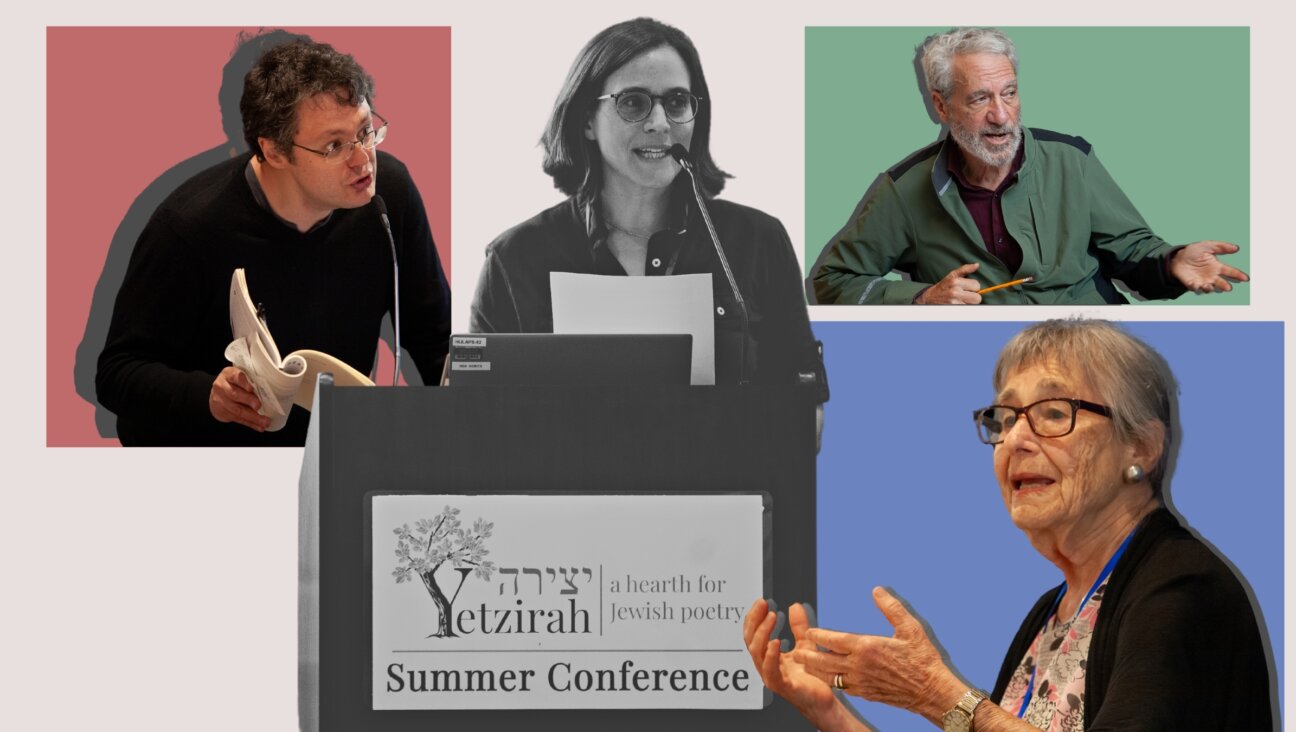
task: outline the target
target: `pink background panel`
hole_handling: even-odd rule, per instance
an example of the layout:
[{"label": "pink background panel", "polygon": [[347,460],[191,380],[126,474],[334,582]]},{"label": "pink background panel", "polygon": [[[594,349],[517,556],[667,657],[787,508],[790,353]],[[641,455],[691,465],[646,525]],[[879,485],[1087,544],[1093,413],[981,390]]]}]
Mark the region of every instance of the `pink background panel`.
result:
[{"label": "pink background panel", "polygon": [[[47,446],[114,445],[116,441],[100,437],[94,425],[94,407],[74,391],[73,360],[90,315],[91,297],[116,230],[135,199],[169,168],[220,146],[228,139],[222,128],[218,95],[224,66],[235,49],[240,31],[255,33],[259,28],[48,28],[47,33],[47,279]],[[374,108],[391,122],[390,136],[382,147],[407,164],[422,194],[446,274],[450,276],[450,28],[290,28],[353,55],[376,81]]]}]

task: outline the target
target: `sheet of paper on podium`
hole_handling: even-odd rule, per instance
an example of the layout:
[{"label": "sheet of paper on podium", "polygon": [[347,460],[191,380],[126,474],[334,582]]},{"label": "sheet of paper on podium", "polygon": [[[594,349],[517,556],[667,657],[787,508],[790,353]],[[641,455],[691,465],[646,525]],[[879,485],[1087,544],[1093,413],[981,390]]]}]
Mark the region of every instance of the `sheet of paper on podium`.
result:
[{"label": "sheet of paper on podium", "polygon": [[693,336],[691,385],[711,385],[715,383],[713,300],[711,274],[694,274],[659,277],[625,277],[552,272],[550,276],[555,333],[687,333]]}]

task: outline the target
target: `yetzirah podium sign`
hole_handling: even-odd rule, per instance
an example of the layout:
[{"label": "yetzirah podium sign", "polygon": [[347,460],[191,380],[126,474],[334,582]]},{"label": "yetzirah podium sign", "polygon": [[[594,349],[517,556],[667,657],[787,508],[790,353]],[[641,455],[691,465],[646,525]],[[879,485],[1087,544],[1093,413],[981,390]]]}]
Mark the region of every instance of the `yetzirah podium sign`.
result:
[{"label": "yetzirah podium sign", "polygon": [[760,709],[765,693],[742,644],[741,622],[748,605],[765,592],[766,495],[373,495],[371,501],[373,637],[372,700],[374,710],[461,709]]}]

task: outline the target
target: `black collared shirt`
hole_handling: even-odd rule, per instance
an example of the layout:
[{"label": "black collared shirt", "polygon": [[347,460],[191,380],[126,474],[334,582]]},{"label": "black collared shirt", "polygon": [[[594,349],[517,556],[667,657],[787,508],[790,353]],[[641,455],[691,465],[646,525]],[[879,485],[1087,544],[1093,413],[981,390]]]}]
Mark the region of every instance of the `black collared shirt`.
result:
[{"label": "black collared shirt", "polygon": [[[475,332],[534,333],[554,330],[549,275],[553,272],[623,276],[627,274],[606,244],[607,230],[594,206],[583,205],[572,197],[502,234],[489,247],[471,309],[470,329]],[[759,211],[722,200],[710,200],[708,208],[750,315],[750,332],[746,348],[749,378],[756,383],[794,385],[802,373],[818,375],[821,402],[828,396],[802,293],[800,269],[786,231],[779,221]],[[701,216],[688,203],[686,186],[677,185],[672,195],[672,225],[649,238],[646,267],[647,276],[711,273],[716,331],[716,383],[737,383],[742,331],[740,314]]]},{"label": "black collared shirt", "polygon": [[[645,265],[645,274],[649,276],[660,276],[686,273],[676,271],[682,242],[688,233],[689,219],[693,207],[687,197],[690,188],[677,184],[671,191],[669,227],[653,234],[648,243]],[[586,204],[578,203],[572,200],[583,221],[586,234],[596,268],[591,274],[623,276],[629,275],[608,247],[609,229],[597,202]]]}]

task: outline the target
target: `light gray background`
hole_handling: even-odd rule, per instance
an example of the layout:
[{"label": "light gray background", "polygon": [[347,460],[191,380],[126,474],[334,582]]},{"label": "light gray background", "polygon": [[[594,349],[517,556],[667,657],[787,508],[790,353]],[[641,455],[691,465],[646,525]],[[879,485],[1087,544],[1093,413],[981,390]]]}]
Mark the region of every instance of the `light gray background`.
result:
[{"label": "light gray background", "polygon": [[[80,0],[22,5],[8,15],[3,60],[9,69],[11,123],[2,190],[6,218],[6,286],[0,289],[10,379],[1,436],[0,572],[5,578],[5,602],[0,605],[0,684],[8,701],[0,711],[0,729],[90,730],[121,721],[138,730],[291,730],[296,728],[296,485],[301,449],[255,451],[44,449],[44,130],[44,37],[45,25],[154,24],[399,24],[453,25],[455,317],[463,325],[476,271],[468,250],[558,199],[539,169],[534,141],[562,77],[580,45],[605,25],[646,11],[624,0],[525,4],[521,2],[357,5],[336,0],[291,0],[273,5],[247,0],[183,7],[155,1],[100,5]],[[817,0],[760,5],[663,0],[650,9],[656,16],[685,28],[698,44],[712,84],[727,97],[743,87],[735,78],[750,73],[752,85],[800,110],[803,25],[1051,24],[1243,24],[1252,26],[1252,304],[1246,308],[1103,310],[1103,316],[1145,319],[1284,319],[1293,311],[1290,171],[1296,168],[1289,137],[1296,109],[1289,91],[1290,13],[1271,3],[1243,0],[1206,8],[1161,0],[1145,3],[1105,0],[1081,8],[1012,0],[990,7],[946,0],[896,6]],[[798,111],[715,123],[716,153],[721,164],[740,176],[725,195],[779,216],[801,246],[803,122]],[[484,96],[510,91],[513,77],[534,84],[540,112],[524,104],[517,127],[506,133],[481,121]],[[950,310],[814,308],[814,319],[952,319]],[[131,94],[166,92],[136,89],[123,80],[120,109],[90,110],[91,114],[129,114]],[[1041,312],[1002,308],[976,317],[1023,321]],[[1285,388],[1287,453],[1293,451],[1291,377]],[[1285,601],[1289,618],[1295,605],[1290,561]],[[723,75],[723,56],[743,59],[732,77]],[[1203,88],[1198,113],[1211,114],[1211,90]],[[518,170],[500,166],[515,155],[524,162]],[[769,180],[770,192],[742,188]],[[849,430],[849,423],[829,421],[828,430]],[[1290,501],[1284,510],[1290,527],[1296,514]],[[1289,335],[1285,360],[1296,363]],[[1296,552],[1289,530],[1285,554]],[[1286,674],[1290,708],[1293,673]],[[1048,315],[1080,312],[1060,307]],[[74,216],[75,204],[60,202]]]}]

